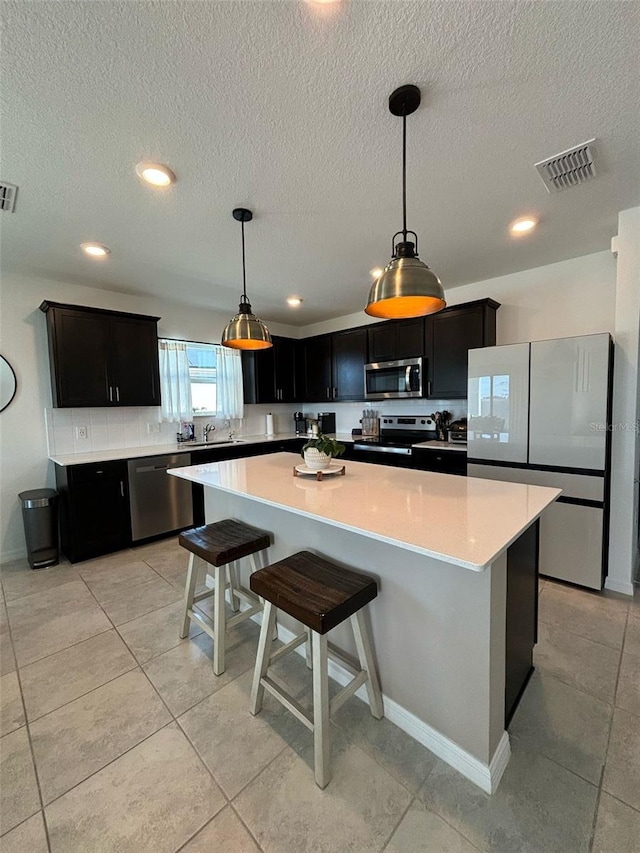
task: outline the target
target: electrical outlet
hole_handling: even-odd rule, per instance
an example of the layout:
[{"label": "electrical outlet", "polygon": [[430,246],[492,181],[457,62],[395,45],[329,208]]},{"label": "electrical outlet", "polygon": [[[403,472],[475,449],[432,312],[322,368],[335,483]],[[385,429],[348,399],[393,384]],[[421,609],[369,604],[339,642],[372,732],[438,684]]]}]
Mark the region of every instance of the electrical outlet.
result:
[{"label": "electrical outlet", "polygon": [[75,426],[75,438],[78,440],[84,440],[88,439],[88,426]]},{"label": "electrical outlet", "polygon": [[155,434],[159,434],[160,432],[160,423],[147,423],[147,431],[149,435]]}]

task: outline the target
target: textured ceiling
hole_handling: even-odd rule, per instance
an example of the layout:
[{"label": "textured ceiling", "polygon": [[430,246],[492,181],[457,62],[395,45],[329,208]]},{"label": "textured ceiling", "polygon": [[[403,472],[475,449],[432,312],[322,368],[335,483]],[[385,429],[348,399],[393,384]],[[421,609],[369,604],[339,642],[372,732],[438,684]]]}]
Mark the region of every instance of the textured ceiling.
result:
[{"label": "textured ceiling", "polygon": [[[2,2],[2,179],[20,186],[15,214],[2,213],[3,269],[132,293],[151,294],[233,313],[240,291],[240,227],[231,217],[232,207],[244,204],[256,212],[247,229],[248,290],[256,312],[265,319],[304,324],[362,309],[370,283],[369,269],[388,260],[391,236],[400,226],[400,121],[387,112],[388,93],[409,81],[423,88],[423,106],[408,121],[409,177],[409,226],[418,232],[421,257],[439,274],[446,288],[605,249],[616,231],[617,211],[640,203],[638,112],[639,5],[634,2],[420,2],[347,0],[330,8],[303,2]],[[598,138],[600,176],[590,184],[549,196],[532,164],[593,136]],[[168,163],[180,179],[170,190],[155,191],[137,180],[133,166],[142,159]],[[533,211],[542,221],[534,236],[515,242],[505,228],[515,216]],[[113,250],[106,262],[90,261],[79,252],[80,242],[100,240]],[[283,304],[291,292],[304,297],[304,307],[295,313]]]}]

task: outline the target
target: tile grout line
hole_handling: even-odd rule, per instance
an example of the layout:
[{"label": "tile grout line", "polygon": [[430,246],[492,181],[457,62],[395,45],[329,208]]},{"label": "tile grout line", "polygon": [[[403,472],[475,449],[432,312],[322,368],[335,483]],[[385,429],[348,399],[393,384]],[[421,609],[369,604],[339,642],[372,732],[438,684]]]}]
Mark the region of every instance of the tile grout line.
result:
[{"label": "tile grout line", "polygon": [[108,761],[104,765],[73,785],[67,790],[57,796],[47,803],[43,808],[43,812],[68,794],[116,762],[125,755],[138,747],[145,742],[173,724],[176,721],[172,719],[147,735],[138,742],[127,748],[121,753]]},{"label": "tile grout line", "polygon": [[16,667],[15,671],[18,684],[25,723],[24,726],[27,737],[32,764],[34,777],[36,784],[44,828],[47,846],[49,853],[51,853],[51,848],[48,825],[44,811],[44,804],[36,760],[26,708],[23,691],[19,664],[15,652],[11,623],[7,614],[7,620],[8,630]]},{"label": "tile grout line", "polygon": [[607,742],[605,750],[604,761],[600,777],[595,807],[590,836],[589,851],[592,851],[595,840],[595,834],[597,826],[597,821],[603,789],[604,780],[609,753],[610,746],[616,707],[615,704],[622,662],[622,651],[626,637],[627,626],[629,617],[628,611],[627,611],[623,633],[623,639],[619,657],[613,696],[614,708],[609,722]]},{"label": "tile grout line", "polygon": [[413,794],[407,806],[401,814],[399,820],[395,824],[389,835],[386,838],[379,850],[379,853],[384,853],[400,825],[416,800],[417,794]]},{"label": "tile grout line", "polygon": [[230,802],[229,806],[240,822],[245,828],[248,833],[253,840],[257,847],[260,853],[263,853],[263,847],[259,844],[258,840],[248,826],[232,802]]},{"label": "tile grout line", "polygon": [[622,645],[617,646],[602,642],[571,630],[561,624],[547,621],[540,617],[539,622],[546,625],[551,628],[564,631],[572,636],[581,638],[581,639],[586,640],[608,649],[612,649],[615,651],[622,651]]},{"label": "tile grout line", "polygon": [[136,662],[134,657],[134,665],[115,676],[100,684],[88,690],[52,709],[29,720],[30,725],[40,721],[75,702],[80,699],[84,698],[119,679],[137,670],[142,670],[141,666]]},{"label": "tile grout line", "polygon": [[[169,722],[165,725],[160,727],[153,732],[112,759],[100,768],[81,780],[66,791],[47,803],[47,808],[70,791],[77,787],[103,770],[148,739],[173,723],[177,724],[177,720],[160,695],[142,668],[138,663],[130,648],[124,639],[120,638],[136,662],[136,665],[144,675],[154,691],[157,695],[171,718]],[[112,621],[101,606],[92,591],[85,582],[83,578],[80,578],[81,582],[85,585],[98,606],[104,612],[106,617],[112,625],[112,628],[107,630],[115,630],[118,636],[120,635]],[[35,760],[35,756],[32,749],[32,758],[38,781],[38,788],[42,805],[43,817],[47,831],[47,839],[48,837],[48,831],[45,808],[40,790],[39,781],[37,774],[37,766]],[[78,645],[85,640],[83,640],[73,645]],[[135,667],[134,668],[128,672],[134,671]],[[108,633],[106,631],[99,633]],[[91,637],[85,639],[92,639]]]}]

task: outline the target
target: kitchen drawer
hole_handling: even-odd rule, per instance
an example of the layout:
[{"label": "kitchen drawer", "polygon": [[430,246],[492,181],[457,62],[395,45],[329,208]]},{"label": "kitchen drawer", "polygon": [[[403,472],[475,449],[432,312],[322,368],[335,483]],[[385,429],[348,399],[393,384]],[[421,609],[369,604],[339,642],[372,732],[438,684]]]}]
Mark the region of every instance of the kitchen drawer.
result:
[{"label": "kitchen drawer", "polygon": [[467,472],[469,476],[511,482],[516,482],[562,489],[562,497],[567,497],[585,500],[604,501],[605,479],[601,477],[517,468],[485,465],[478,463],[469,463]]},{"label": "kitchen drawer", "polygon": [[466,454],[462,451],[419,449],[413,449],[413,455],[414,467],[420,470],[466,476],[467,471]]},{"label": "kitchen drawer", "polygon": [[540,539],[539,572],[543,575],[600,590],[603,582],[603,553],[604,511],[599,508],[556,502],[547,508],[541,516],[540,525]]},{"label": "kitchen drawer", "polygon": [[[126,462],[121,460],[107,462],[86,464],[69,466],[69,479],[75,485],[93,483],[100,479],[106,479],[111,478],[127,480],[127,469]],[[151,460],[155,457],[150,457]]]}]

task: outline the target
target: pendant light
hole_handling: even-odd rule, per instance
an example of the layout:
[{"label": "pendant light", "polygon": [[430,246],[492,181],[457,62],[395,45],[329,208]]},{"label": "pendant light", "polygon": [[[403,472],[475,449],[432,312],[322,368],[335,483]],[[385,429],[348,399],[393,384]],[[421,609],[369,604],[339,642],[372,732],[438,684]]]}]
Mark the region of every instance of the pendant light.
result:
[{"label": "pendant light", "polygon": [[242,251],[243,291],[238,314],[231,319],[224,330],[222,338],[222,345],[235,349],[246,350],[259,350],[269,348],[273,346],[270,334],[265,324],[253,314],[246,292],[245,234],[244,229],[245,222],[251,221],[253,217],[252,211],[244,208],[237,208],[233,210],[233,218],[241,223],[242,231]]},{"label": "pendant light", "polygon": [[[416,232],[407,230],[406,201],[406,117],[417,110],[422,96],[416,85],[404,85],[393,92],[389,98],[390,113],[403,118],[403,157],[402,161],[403,177],[402,189],[403,227],[392,239],[392,259],[371,287],[365,312],[370,315],[386,319],[408,318],[422,316],[440,311],[446,304],[440,280],[418,256]],[[407,239],[409,234],[414,236],[415,243]],[[402,240],[395,241],[400,235]]]}]

